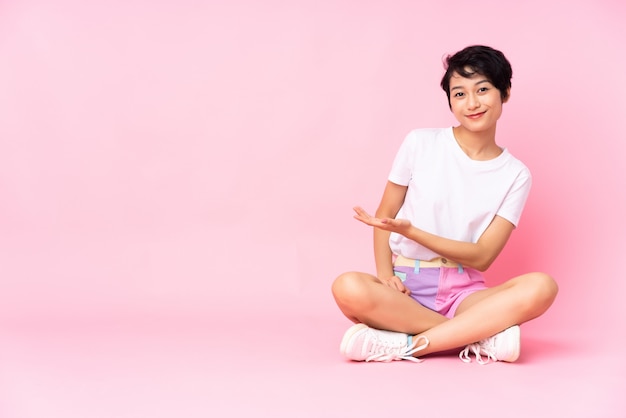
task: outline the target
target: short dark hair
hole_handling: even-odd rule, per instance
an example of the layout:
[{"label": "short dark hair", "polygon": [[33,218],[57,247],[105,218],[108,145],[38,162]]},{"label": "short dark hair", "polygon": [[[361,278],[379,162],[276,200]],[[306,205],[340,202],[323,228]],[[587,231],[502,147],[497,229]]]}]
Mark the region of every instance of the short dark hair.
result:
[{"label": "short dark hair", "polygon": [[474,45],[467,47],[453,55],[448,55],[445,59],[445,65],[446,71],[441,81],[441,87],[447,93],[448,102],[450,106],[450,79],[455,72],[463,77],[469,78],[476,74],[479,74],[486,77],[500,92],[503,101],[507,98],[511,86],[512,68],[509,62],[502,52],[487,46],[479,45]]}]

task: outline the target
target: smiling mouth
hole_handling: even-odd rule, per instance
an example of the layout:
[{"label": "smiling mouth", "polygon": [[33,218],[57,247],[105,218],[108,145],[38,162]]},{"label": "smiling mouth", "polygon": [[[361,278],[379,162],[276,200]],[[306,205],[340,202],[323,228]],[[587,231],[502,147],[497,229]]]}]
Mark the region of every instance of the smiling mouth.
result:
[{"label": "smiling mouth", "polygon": [[468,115],[465,117],[472,119],[476,119],[480,117],[486,113],[486,111],[478,113],[469,115]]}]

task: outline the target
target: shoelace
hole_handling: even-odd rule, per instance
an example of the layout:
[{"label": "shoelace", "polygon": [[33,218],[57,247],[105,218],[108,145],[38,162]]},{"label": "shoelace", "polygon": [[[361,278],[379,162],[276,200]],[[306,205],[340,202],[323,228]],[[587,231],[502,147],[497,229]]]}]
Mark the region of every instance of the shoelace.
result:
[{"label": "shoelace", "polygon": [[[411,355],[427,347],[429,344],[428,338],[424,336],[420,336],[413,342],[411,346],[397,347],[390,346],[387,342],[378,340],[372,350],[377,352],[366,359],[366,362],[373,361],[389,362],[395,360],[408,360],[414,362],[419,362],[423,361]],[[417,345],[420,340],[426,340],[422,345]]]},{"label": "shoelace", "polygon": [[[497,361],[495,354],[495,346],[493,345],[492,338],[487,339],[476,343],[469,344],[459,353],[459,357],[462,361],[467,363],[471,362],[470,351],[473,353],[478,363],[483,365],[488,363],[492,360]],[[486,360],[483,360],[481,353],[486,356]]]}]

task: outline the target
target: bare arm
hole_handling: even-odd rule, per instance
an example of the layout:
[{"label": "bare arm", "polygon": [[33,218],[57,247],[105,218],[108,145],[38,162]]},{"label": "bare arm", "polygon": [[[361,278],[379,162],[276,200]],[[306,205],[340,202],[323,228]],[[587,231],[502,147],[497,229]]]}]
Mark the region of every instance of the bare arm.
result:
[{"label": "bare arm", "polygon": [[[389,238],[391,231],[379,228],[374,228],[374,249],[377,277],[382,278],[390,277],[394,275],[392,261],[392,254],[389,245]],[[393,219],[397,214],[404,201],[407,189],[408,188],[388,181],[376,213],[376,218],[386,218]]]},{"label": "bare arm", "polygon": [[502,217],[495,216],[491,223],[476,243],[452,240],[437,236],[416,228],[407,219],[393,219],[393,217],[372,217],[361,208],[355,207],[356,219],[378,229],[389,232],[396,232],[418,243],[447,258],[469,267],[484,271],[493,263],[504,247],[515,226]]}]

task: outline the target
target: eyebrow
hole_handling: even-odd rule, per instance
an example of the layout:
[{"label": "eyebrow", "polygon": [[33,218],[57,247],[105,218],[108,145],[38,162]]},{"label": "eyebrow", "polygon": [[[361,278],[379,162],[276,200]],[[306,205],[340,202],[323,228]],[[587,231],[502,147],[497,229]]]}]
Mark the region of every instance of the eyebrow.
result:
[{"label": "eyebrow", "polygon": [[[483,79],[478,81],[474,84],[475,86],[484,83],[491,83],[490,81],[486,79]],[[455,90],[462,89],[465,87],[461,86],[455,86],[450,88],[450,91]]]}]

